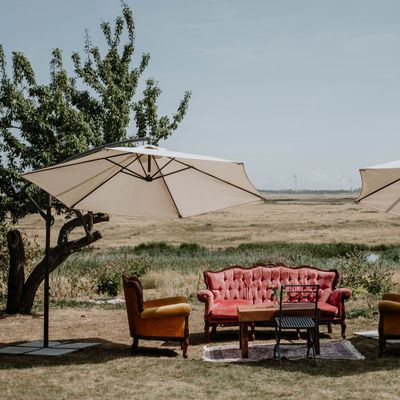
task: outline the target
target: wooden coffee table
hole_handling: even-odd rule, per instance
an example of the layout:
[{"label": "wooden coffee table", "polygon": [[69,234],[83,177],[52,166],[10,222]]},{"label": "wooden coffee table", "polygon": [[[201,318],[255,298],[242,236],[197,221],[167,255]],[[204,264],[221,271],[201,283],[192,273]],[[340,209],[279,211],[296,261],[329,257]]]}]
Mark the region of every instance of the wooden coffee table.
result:
[{"label": "wooden coffee table", "polygon": [[[248,358],[248,325],[257,322],[262,322],[273,323],[275,317],[279,316],[279,305],[248,305],[238,306],[237,310],[240,329],[240,347],[242,351],[242,358]],[[315,304],[311,303],[283,303],[283,310],[286,311],[292,315],[307,316],[314,315],[315,308]],[[317,323],[316,332],[316,353],[320,354],[319,326]]]}]

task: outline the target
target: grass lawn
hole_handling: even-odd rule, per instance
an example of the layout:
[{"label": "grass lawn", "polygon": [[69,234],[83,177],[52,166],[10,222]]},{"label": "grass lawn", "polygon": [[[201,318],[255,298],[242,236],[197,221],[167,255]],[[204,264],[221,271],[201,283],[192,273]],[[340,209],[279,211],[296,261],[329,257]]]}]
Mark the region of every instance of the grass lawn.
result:
[{"label": "grass lawn", "polygon": [[[43,358],[28,356],[0,355],[0,399],[44,399],[175,399],[179,398],[190,399],[208,398],[221,399],[263,398],[306,399],[396,399],[400,398],[400,386],[398,382],[400,367],[400,346],[390,345],[385,358],[377,358],[378,343],[374,340],[355,336],[352,331],[377,329],[377,319],[356,318],[348,321],[348,338],[359,351],[365,356],[365,360],[347,361],[318,360],[315,368],[310,360],[284,361],[280,367],[273,359],[257,363],[210,363],[202,360],[203,341],[203,306],[193,302],[190,320],[190,345],[187,359],[183,359],[179,346],[172,343],[141,341],[139,355],[130,357],[130,340],[125,309],[112,307],[66,308],[52,308],[50,314],[50,340],[84,340],[100,342],[100,346],[57,358]],[[12,317],[1,315],[0,345],[37,339],[41,339],[43,320],[40,315]],[[238,343],[238,328],[221,328],[212,339],[215,344]],[[322,326],[322,341],[340,340],[339,327],[333,327],[333,335],[328,335]],[[267,332],[262,332],[263,340],[274,337],[271,329]]]},{"label": "grass lawn", "polygon": [[[251,265],[257,262],[283,262],[293,265],[307,264],[328,268],[343,268],[348,253],[356,247],[363,252],[379,254],[380,259],[373,269],[378,275],[386,267],[394,269],[394,283],[400,284],[398,229],[398,217],[373,212],[354,205],[350,198],[298,197],[277,198],[251,207],[240,207],[180,221],[140,219],[113,217],[112,222],[99,228],[104,235],[96,246],[71,256],[66,263],[51,274],[50,281],[52,304],[50,311],[50,340],[98,341],[100,346],[57,358],[0,355],[0,400],[39,399],[47,400],[122,399],[285,399],[400,399],[400,346],[389,346],[386,357],[378,358],[378,343],[374,340],[355,336],[352,332],[377,329],[376,297],[352,299],[347,306],[350,315],[360,317],[348,319],[347,338],[365,356],[365,360],[349,361],[318,360],[315,368],[310,360],[284,361],[280,367],[274,359],[256,363],[212,363],[203,361],[203,306],[195,297],[196,291],[204,287],[201,273],[205,268],[218,269],[229,264]],[[94,306],[90,301],[99,296],[96,291],[100,276],[110,269],[118,271],[118,283],[123,268],[136,264],[150,263],[151,267],[142,278],[146,299],[187,294],[192,306],[188,359],[183,359],[179,346],[171,343],[140,341],[140,353],[134,357],[130,356],[131,339],[129,333],[126,312],[124,306]],[[32,316],[9,316],[0,313],[0,346],[42,339],[43,321],[40,304],[36,304]],[[31,236],[38,234],[38,243],[43,244],[43,224],[39,216],[20,221],[19,229]],[[211,344],[238,343],[238,328],[219,329]],[[6,284],[4,267],[0,274],[0,309],[4,309]],[[333,326],[333,335],[328,335],[322,326],[321,341],[340,340],[340,329]],[[261,332],[263,340],[273,339],[273,330]],[[56,219],[53,240],[61,222]],[[364,262],[367,271],[371,271],[372,265]],[[40,289],[36,300],[43,298]]]}]

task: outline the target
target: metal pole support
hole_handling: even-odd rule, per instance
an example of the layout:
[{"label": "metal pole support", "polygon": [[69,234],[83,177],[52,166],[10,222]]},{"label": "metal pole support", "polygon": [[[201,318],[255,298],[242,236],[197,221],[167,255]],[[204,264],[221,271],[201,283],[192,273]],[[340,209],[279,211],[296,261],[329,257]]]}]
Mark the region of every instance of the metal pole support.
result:
[{"label": "metal pole support", "polygon": [[46,232],[45,255],[46,260],[45,265],[45,269],[44,292],[44,328],[43,347],[47,349],[49,342],[49,267],[50,245],[50,239],[52,220],[51,209],[52,201],[52,197],[49,193],[48,198],[48,203],[46,213]]}]

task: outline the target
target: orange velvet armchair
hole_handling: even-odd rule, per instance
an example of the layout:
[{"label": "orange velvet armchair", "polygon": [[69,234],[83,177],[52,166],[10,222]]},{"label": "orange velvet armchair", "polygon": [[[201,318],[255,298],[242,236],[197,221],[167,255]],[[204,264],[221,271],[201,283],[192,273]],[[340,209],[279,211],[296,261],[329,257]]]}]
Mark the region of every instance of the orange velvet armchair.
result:
[{"label": "orange velvet armchair", "polygon": [[379,301],[378,305],[380,317],[379,322],[379,356],[382,356],[386,343],[386,339],[396,338],[400,338],[400,294],[395,294],[391,293],[389,294],[384,294],[381,301]]},{"label": "orange velvet armchair", "polygon": [[137,354],[139,339],[154,340],[165,340],[180,341],[183,352],[183,357],[187,359],[187,350],[189,343],[189,317],[191,309],[186,297],[174,297],[143,302],[143,289],[139,280],[135,278],[123,276],[123,283],[130,333],[133,340],[131,354]]}]

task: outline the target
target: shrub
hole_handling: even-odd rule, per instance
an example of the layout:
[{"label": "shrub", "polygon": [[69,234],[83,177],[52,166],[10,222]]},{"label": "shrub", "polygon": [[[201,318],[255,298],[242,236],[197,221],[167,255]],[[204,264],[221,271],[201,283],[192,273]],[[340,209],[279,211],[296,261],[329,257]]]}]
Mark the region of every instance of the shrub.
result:
[{"label": "shrub", "polygon": [[177,253],[179,255],[193,255],[193,256],[201,254],[205,254],[207,253],[207,249],[205,247],[201,246],[196,243],[182,243],[179,247]]},{"label": "shrub", "polygon": [[134,248],[134,252],[137,254],[141,254],[145,253],[149,255],[169,254],[175,252],[175,247],[165,242],[152,242],[150,243],[144,243],[139,245]]},{"label": "shrub", "polygon": [[125,255],[124,257],[116,260],[110,261],[105,271],[100,274],[97,279],[97,293],[107,294],[108,295],[114,297],[118,295],[122,288],[122,275],[139,278],[149,271],[151,266],[147,258],[145,257],[132,257]]},{"label": "shrub", "polygon": [[99,293],[106,294],[112,297],[117,296],[120,291],[121,287],[121,277],[119,273],[120,272],[108,270],[101,274],[98,278],[97,285],[97,292]]},{"label": "shrub", "polygon": [[364,254],[360,249],[355,249],[347,253],[344,259],[339,260],[340,281],[340,285],[344,287],[348,287],[352,289],[355,295],[364,292],[375,295],[379,295],[389,291],[393,285],[392,278],[393,280],[394,271],[388,267],[380,260],[373,262],[368,261],[369,254]]}]

